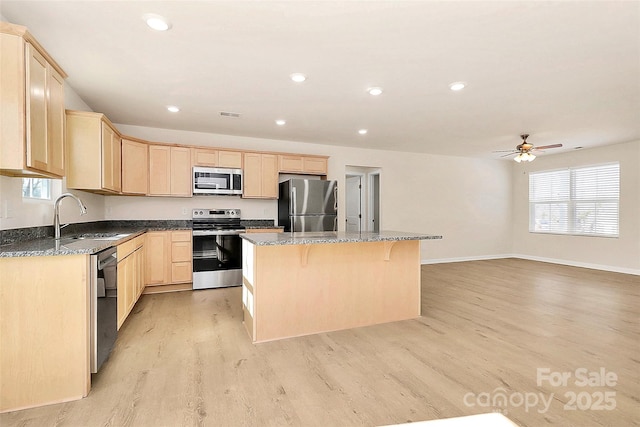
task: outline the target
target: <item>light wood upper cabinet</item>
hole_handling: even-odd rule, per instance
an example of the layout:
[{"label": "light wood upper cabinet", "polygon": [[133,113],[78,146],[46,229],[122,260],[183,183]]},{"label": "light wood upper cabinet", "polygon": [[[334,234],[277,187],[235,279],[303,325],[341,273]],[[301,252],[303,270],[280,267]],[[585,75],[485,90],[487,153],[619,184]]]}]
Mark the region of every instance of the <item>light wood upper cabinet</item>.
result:
[{"label": "light wood upper cabinet", "polygon": [[64,79],[66,75],[61,69],[24,27],[0,21],[0,100],[2,107],[0,118],[0,174],[14,176],[38,176],[60,178],[65,174],[64,153]]},{"label": "light wood upper cabinet", "polygon": [[280,173],[298,173],[302,174],[327,175],[327,158],[323,156],[313,156],[291,155],[285,154],[278,156],[279,170]]},{"label": "light wood upper cabinet", "polygon": [[122,192],[126,194],[136,194],[145,195],[149,192],[148,185],[149,171],[148,150],[148,146],[146,143],[134,141],[126,139],[122,139]]},{"label": "light wood upper cabinet", "polygon": [[103,188],[115,192],[121,192],[121,140],[119,135],[112,126],[103,121],[102,126],[102,178]]},{"label": "light wood upper cabinet", "polygon": [[190,149],[186,147],[171,147],[171,167],[170,184],[171,196],[177,196],[190,197],[192,194],[192,175],[191,168]]},{"label": "light wood upper cabinet", "polygon": [[191,154],[192,162],[192,166],[211,167],[242,168],[242,161],[243,153],[238,151],[221,150],[206,148],[192,148]]},{"label": "light wood upper cabinet", "polygon": [[121,137],[109,120],[102,114],[98,113],[66,110],[66,133],[67,187],[70,188],[101,193],[121,193]]},{"label": "light wood upper cabinet", "polygon": [[243,198],[253,198],[274,199],[278,197],[278,161],[277,156],[273,154],[255,153],[244,153],[243,188]]},{"label": "light wood upper cabinet", "polygon": [[236,168],[238,169],[242,168],[243,153],[236,151],[218,150],[218,166],[221,167]]},{"label": "light wood upper cabinet", "polygon": [[180,196],[187,197],[191,196],[191,182],[192,178],[191,169],[191,152],[189,148],[164,145],[149,145],[149,195]]},{"label": "light wood upper cabinet", "polygon": [[218,151],[214,149],[202,148],[192,148],[191,150],[192,166],[213,167],[218,166]]}]

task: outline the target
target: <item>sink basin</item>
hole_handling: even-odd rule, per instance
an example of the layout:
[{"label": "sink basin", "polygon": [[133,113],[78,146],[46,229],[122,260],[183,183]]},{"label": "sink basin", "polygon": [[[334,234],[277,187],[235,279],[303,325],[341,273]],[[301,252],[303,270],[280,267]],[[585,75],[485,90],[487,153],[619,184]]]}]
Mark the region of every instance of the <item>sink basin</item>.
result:
[{"label": "sink basin", "polygon": [[70,237],[70,239],[79,240],[89,240],[110,241],[114,241],[119,240],[126,237],[130,235],[130,233],[117,234],[109,233],[87,233],[81,235]]}]

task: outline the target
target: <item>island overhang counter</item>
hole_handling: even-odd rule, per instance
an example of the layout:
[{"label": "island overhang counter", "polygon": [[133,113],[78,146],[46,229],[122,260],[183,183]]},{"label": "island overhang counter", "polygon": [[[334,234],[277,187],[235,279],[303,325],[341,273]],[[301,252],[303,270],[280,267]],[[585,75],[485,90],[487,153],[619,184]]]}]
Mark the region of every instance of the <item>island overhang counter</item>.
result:
[{"label": "island overhang counter", "polygon": [[369,232],[353,233],[345,232],[240,234],[243,241],[243,285],[242,296],[245,327],[254,343],[409,319],[419,317],[421,301],[420,284],[420,240],[441,239],[442,236],[400,232],[384,231],[379,233]]}]

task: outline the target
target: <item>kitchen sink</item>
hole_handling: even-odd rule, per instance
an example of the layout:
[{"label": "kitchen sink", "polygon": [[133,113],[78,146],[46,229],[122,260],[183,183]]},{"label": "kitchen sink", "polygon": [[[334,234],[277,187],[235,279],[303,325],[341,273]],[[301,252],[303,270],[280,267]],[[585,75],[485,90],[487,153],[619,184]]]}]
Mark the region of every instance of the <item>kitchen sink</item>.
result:
[{"label": "kitchen sink", "polygon": [[70,239],[79,240],[88,240],[109,241],[114,241],[119,240],[126,237],[130,235],[130,233],[115,234],[111,233],[87,233],[76,236],[70,237]]}]

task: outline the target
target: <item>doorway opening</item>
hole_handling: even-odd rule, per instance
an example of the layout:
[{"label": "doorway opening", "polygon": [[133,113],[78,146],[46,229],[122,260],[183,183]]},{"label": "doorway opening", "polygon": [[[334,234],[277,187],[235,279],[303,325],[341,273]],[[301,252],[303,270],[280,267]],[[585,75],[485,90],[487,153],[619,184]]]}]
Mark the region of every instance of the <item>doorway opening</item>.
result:
[{"label": "doorway opening", "polygon": [[345,197],[346,201],[345,222],[345,230],[348,232],[357,232],[366,231],[377,232],[381,230],[380,199],[381,168],[377,168],[357,166],[347,166],[345,174]]}]

